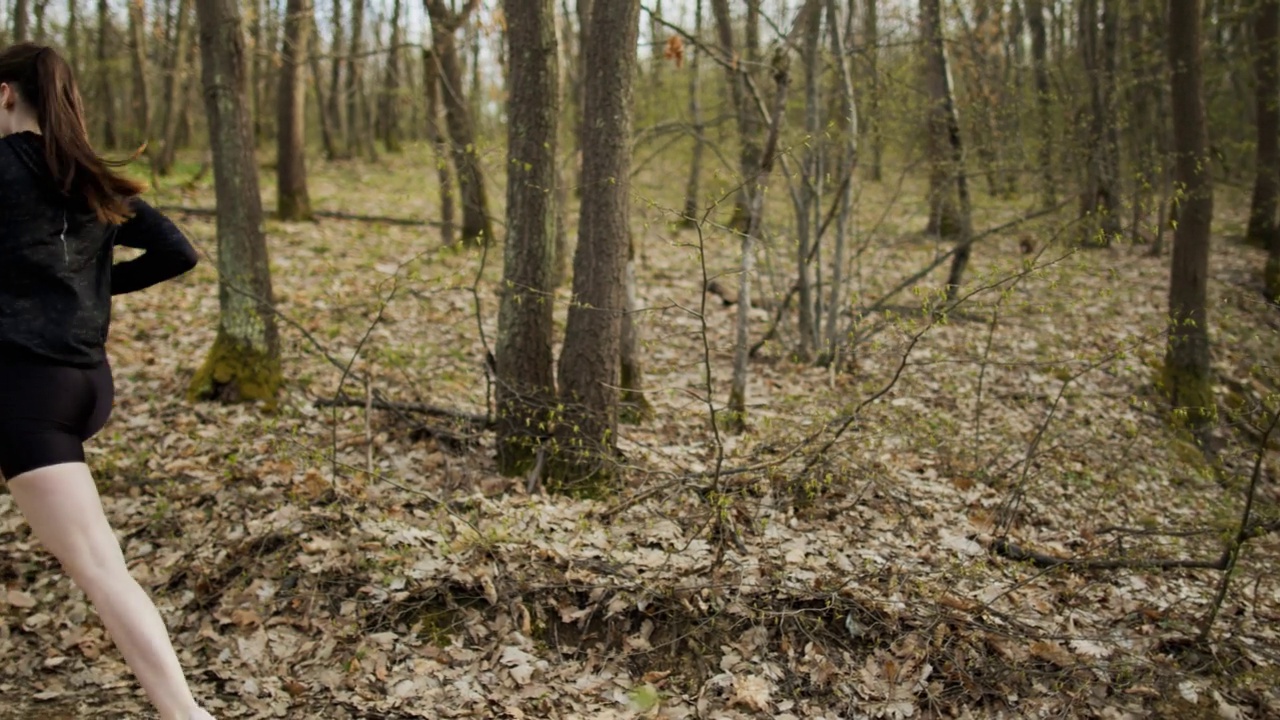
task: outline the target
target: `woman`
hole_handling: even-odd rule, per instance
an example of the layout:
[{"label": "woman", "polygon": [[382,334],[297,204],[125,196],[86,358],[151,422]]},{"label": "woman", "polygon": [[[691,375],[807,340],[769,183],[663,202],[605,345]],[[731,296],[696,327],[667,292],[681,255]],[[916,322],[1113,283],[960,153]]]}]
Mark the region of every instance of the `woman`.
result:
[{"label": "woman", "polygon": [[[91,148],[76,83],[68,64],[51,48],[25,43],[0,51],[0,470],[12,496],[36,536],[93,604],[111,637],[164,720],[209,720],[213,717],[195,703],[162,620],[153,602],[129,573],[118,542],[106,518],[81,445],[101,429],[110,414],[114,389],[104,347],[109,324],[111,295],[139,290],[186,272],[196,264],[196,253],[182,233],[166,218],[137,197],[143,186],[114,172]],[[112,250],[116,244],[142,249],[140,257],[113,265]]]}]

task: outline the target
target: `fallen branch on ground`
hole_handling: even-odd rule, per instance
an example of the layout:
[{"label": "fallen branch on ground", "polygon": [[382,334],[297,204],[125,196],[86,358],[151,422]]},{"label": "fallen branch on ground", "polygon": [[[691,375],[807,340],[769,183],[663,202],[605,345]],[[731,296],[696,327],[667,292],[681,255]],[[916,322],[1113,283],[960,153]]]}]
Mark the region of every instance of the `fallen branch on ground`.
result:
[{"label": "fallen branch on ground", "polygon": [[[380,399],[374,399],[371,404],[373,408],[406,412],[419,413],[463,421],[481,429],[491,429],[492,421],[486,416],[423,403],[409,403],[393,402]],[[317,406],[324,407],[366,407],[365,399],[348,396],[344,394],[334,398],[321,398],[316,401]]]},{"label": "fallen branch on ground", "polygon": [[[349,213],[337,211],[327,211],[317,210],[312,213],[318,217],[359,222],[378,223],[405,226],[419,226],[442,227],[442,222],[409,218]],[[216,216],[216,208],[211,208],[169,205],[163,205],[156,208],[163,212],[209,217]]]}]

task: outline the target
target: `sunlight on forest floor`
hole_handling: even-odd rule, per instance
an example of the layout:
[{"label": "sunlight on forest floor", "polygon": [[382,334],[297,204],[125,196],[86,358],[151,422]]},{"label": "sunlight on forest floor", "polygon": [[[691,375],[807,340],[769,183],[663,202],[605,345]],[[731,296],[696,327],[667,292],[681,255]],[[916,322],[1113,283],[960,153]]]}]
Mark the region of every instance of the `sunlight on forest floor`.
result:
[{"label": "sunlight on forest floor", "polygon": [[[671,478],[707,472],[718,460],[705,402],[698,233],[671,229],[672,208],[682,206],[680,168],[648,168],[632,189],[648,391],[658,418],[620,431],[630,468],[623,496],[596,502],[533,494],[494,472],[490,436],[461,449],[438,438],[446,420],[315,405],[336,393],[341,373],[324,356],[346,363],[369,333],[354,369],[390,400],[485,412],[484,354],[495,338],[501,247],[491,249],[475,296],[481,251],[442,251],[435,228],[341,221],[267,225],[288,385],[280,413],[185,402],[183,389],[212,341],[218,309],[212,218],[175,214],[207,260],[191,275],[167,286],[117,299],[109,349],[117,375],[117,413],[89,450],[109,512],[141,583],[156,595],[202,694],[220,717],[639,717],[848,717],[859,712],[1011,714],[1129,712],[1183,717],[1212,707],[1277,713],[1280,599],[1275,536],[1249,544],[1216,627],[1212,670],[1169,649],[1195,633],[1219,576],[1206,570],[1049,572],[989,555],[988,543],[1002,525],[1019,545],[1056,556],[1213,558],[1240,511],[1239,474],[1251,466],[1257,445],[1224,430],[1225,489],[1196,450],[1168,427],[1154,385],[1167,299],[1168,257],[1150,258],[1146,245],[1077,252],[1054,236],[1071,211],[980,242],[967,281],[973,287],[1025,273],[1009,293],[981,292],[920,336],[892,392],[868,407],[807,477],[795,475],[812,452],[786,453],[825,423],[837,423],[894,378],[913,334],[927,323],[917,291],[902,292],[858,326],[874,335],[857,348],[850,374],[794,363],[795,323],[788,319],[751,368],[749,434],[723,438],[725,468],[777,464],[725,480],[726,512],[741,544],[710,532],[711,504]],[[139,716],[131,678],[77,591],[34,549],[7,498],[0,498],[0,533],[10,551],[0,603],[0,657],[6,662],[0,717],[63,717],[29,698],[43,691],[56,702],[124,692],[89,716]],[[1226,187],[1218,193],[1211,287],[1212,332],[1223,403],[1248,403],[1276,390],[1280,321],[1256,288],[1264,254],[1235,242],[1248,198]],[[921,182],[860,185],[852,304],[864,308],[947,249],[925,238]],[[435,217],[423,147],[381,166],[313,164],[312,199],[322,209],[425,219]],[[727,399],[735,311],[707,295],[705,317],[716,405]],[[736,288],[738,243],[710,226],[705,235],[707,273]],[[781,236],[759,263],[765,299],[780,301],[794,271]],[[997,203],[979,194],[974,225],[980,232],[1031,211],[1030,198]],[[208,178],[192,193],[160,187],[158,203],[212,208]],[[624,497],[653,492],[606,523],[596,516]],[[1270,473],[1261,511],[1274,513],[1280,494]],[[753,340],[761,337],[773,313],[753,309]],[[558,331],[562,333],[568,285],[557,296]],[[342,391],[363,400],[366,388],[347,378]],[[925,281],[931,293],[945,280],[945,264]],[[791,210],[775,195],[778,218]]]}]

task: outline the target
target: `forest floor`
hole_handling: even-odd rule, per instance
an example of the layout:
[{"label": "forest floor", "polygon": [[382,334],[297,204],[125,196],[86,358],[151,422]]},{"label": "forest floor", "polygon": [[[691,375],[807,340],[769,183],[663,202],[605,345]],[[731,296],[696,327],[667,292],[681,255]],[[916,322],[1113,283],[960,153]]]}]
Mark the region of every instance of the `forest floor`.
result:
[{"label": "forest floor", "polygon": [[[1064,239],[1070,210],[984,239],[976,246],[963,303],[942,320],[920,310],[945,279],[946,264],[860,321],[855,360],[838,371],[794,361],[795,323],[789,319],[751,367],[749,432],[733,437],[710,425],[706,393],[708,364],[717,407],[728,397],[735,309],[702,292],[699,233],[670,227],[683,182],[646,170],[633,189],[647,383],[655,417],[621,429],[626,485],[614,498],[575,499],[538,492],[495,473],[491,435],[435,415],[325,405],[339,392],[484,414],[488,389],[483,358],[495,339],[501,250],[443,250],[434,228],[328,219],[312,224],[267,224],[288,385],[276,410],[185,401],[186,384],[213,340],[218,308],[212,218],[175,213],[207,259],[191,275],[117,300],[110,349],[117,385],[115,416],[88,449],[108,513],[140,582],[157,598],[199,694],[219,718],[435,718],[1276,717],[1280,712],[1280,542],[1274,534],[1248,542],[1205,643],[1196,643],[1223,575],[1211,568],[1158,569],[1145,560],[1215,561],[1236,529],[1266,423],[1261,401],[1280,384],[1280,311],[1262,301],[1258,278],[1264,254],[1238,243],[1245,193],[1219,188],[1210,288],[1214,365],[1224,412],[1210,462],[1168,418],[1157,389],[1170,258],[1138,245],[1079,251]],[[0,496],[0,718],[147,717],[142,696],[83,597],[37,546],[7,495]],[[890,178],[859,190],[853,306],[866,308],[948,249],[923,237],[922,188]],[[434,218],[423,149],[382,163],[312,164],[312,200],[327,211]],[[707,226],[704,236],[706,272],[735,288],[738,242]],[[1000,539],[1045,556],[1108,559],[1121,567],[1048,568],[1002,556]],[[181,190],[184,170],[154,197],[165,206],[213,207],[209,181]],[[1274,520],[1280,495],[1274,449],[1263,461],[1254,517]],[[763,297],[776,301],[791,275],[779,241],[760,262]],[[1030,199],[995,202],[979,193],[976,228],[992,228],[1028,212]],[[753,338],[762,337],[772,313],[753,311]],[[557,297],[561,331],[568,286]]]}]

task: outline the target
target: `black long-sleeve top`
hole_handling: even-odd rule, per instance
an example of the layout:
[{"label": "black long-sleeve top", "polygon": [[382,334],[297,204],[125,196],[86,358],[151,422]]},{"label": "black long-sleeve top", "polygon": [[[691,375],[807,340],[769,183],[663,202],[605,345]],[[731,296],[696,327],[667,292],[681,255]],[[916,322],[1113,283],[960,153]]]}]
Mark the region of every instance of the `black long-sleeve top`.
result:
[{"label": "black long-sleeve top", "polygon": [[[0,361],[43,362],[91,367],[104,361],[113,295],[137,291],[185,273],[197,264],[197,254],[185,236],[169,219],[139,198],[130,199],[133,216],[119,227],[101,223],[83,198],[68,197],[60,192],[44,159],[43,137],[24,131],[0,139]],[[140,257],[114,264],[113,248],[118,245],[144,250]]]}]

